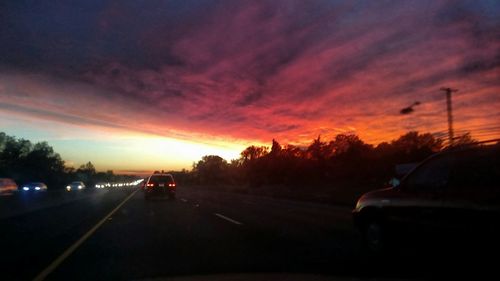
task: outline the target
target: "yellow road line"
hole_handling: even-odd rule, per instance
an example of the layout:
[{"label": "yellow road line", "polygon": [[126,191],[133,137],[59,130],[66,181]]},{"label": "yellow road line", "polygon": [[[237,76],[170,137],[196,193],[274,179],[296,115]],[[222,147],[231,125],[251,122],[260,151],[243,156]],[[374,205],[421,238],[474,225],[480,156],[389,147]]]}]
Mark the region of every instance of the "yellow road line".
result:
[{"label": "yellow road line", "polygon": [[47,267],[36,276],[32,281],[39,281],[43,280],[50,274],[67,258],[82,244],[103,224],[106,222],[109,217],[110,217],[118,210],[132,197],[137,193],[139,189],[137,189],[126,198],[116,207],[107,215],[102,219],[93,227],[87,232],[77,241],[67,249]]}]

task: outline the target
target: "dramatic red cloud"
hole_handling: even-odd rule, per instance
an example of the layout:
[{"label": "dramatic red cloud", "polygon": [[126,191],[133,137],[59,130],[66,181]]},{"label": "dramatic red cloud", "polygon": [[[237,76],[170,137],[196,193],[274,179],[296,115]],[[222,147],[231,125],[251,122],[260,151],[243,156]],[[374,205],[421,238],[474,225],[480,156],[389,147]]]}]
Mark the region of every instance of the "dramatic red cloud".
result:
[{"label": "dramatic red cloud", "polygon": [[[500,55],[498,5],[453,3],[441,1],[406,3],[401,2],[381,3],[376,1],[365,3],[297,2],[285,1],[229,2],[212,6],[203,13],[203,7],[182,10],[182,19],[172,17],[164,20],[153,13],[140,21],[131,7],[113,4],[100,12],[92,24],[98,31],[92,37],[95,43],[81,46],[89,55],[88,60],[72,68],[66,65],[44,66],[41,72],[34,70],[3,71],[0,82],[0,110],[9,110],[70,123],[137,131],[202,142],[212,139],[230,141],[237,140],[267,142],[274,138],[284,143],[305,144],[319,135],[329,139],[340,133],[356,133],[367,142],[374,143],[390,140],[410,130],[435,133],[444,137],[447,129],[444,93],[439,90],[443,86],[458,88],[453,100],[456,133],[471,132],[473,137],[480,139],[500,137]],[[416,101],[422,102],[411,115],[401,115],[398,111]],[[120,41],[110,47],[104,43]]]}]

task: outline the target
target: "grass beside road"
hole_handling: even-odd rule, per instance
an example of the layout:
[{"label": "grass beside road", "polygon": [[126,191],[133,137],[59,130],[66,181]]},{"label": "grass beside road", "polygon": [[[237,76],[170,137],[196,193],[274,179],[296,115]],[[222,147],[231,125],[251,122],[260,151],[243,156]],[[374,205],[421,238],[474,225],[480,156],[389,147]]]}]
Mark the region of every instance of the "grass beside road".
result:
[{"label": "grass beside road", "polygon": [[208,190],[246,194],[261,196],[279,199],[286,199],[299,201],[303,201],[323,203],[335,205],[340,205],[348,207],[354,207],[358,198],[365,193],[382,187],[375,184],[359,184],[345,183],[334,186],[298,186],[293,187],[281,185],[265,185],[257,187],[253,187],[246,185],[185,185],[185,187],[192,188],[202,188]]}]

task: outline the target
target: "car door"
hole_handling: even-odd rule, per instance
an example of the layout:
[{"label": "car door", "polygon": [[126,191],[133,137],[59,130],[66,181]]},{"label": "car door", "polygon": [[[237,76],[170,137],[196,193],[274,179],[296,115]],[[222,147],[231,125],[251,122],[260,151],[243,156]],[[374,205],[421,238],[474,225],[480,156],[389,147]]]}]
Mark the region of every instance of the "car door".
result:
[{"label": "car door", "polygon": [[450,171],[454,160],[452,156],[448,154],[442,154],[429,159],[419,166],[404,179],[399,187],[399,198],[393,202],[393,215],[410,227],[418,229],[427,229],[431,230],[440,227],[443,219],[442,209],[445,190],[449,182]]},{"label": "car door", "polygon": [[456,159],[456,163],[451,173],[450,182],[447,189],[443,204],[447,219],[447,223],[449,227],[462,231],[466,231],[471,230],[475,232],[482,231],[488,232],[493,227],[498,228],[500,207],[500,156],[497,149],[476,149],[458,153]]}]

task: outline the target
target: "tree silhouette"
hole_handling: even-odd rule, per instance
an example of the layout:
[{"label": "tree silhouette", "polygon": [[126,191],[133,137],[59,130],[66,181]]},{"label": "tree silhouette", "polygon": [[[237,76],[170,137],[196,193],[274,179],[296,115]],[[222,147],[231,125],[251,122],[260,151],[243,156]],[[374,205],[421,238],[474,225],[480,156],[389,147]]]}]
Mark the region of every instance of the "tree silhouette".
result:
[{"label": "tree silhouette", "polygon": [[91,185],[95,184],[94,179],[94,178],[96,174],[96,170],[93,164],[90,161],[85,164],[82,165],[77,169],[76,174],[77,179]]},{"label": "tree silhouette", "polygon": [[478,143],[478,141],[472,138],[472,137],[469,132],[465,133],[466,134],[461,135],[454,140],[454,147],[457,147],[471,145]]},{"label": "tree silhouette", "polygon": [[281,145],[274,139],[273,138],[272,143],[270,154],[271,155],[276,157],[277,156],[281,153],[282,149]]},{"label": "tree silhouette", "polygon": [[310,159],[320,161],[325,159],[329,155],[330,151],[330,150],[326,143],[321,141],[321,137],[319,135],[318,138],[314,139],[312,143],[307,147],[306,154],[307,158]]},{"label": "tree silhouette", "polygon": [[83,181],[90,186],[99,181],[107,182],[120,181],[126,181],[136,177],[122,175],[114,175],[112,171],[103,172],[97,173],[93,164],[89,162],[81,166],[77,169],[70,167],[66,167],[64,162],[61,158],[47,142],[41,142],[33,144],[30,141],[22,139],[17,139],[0,131],[0,176],[12,178],[19,184],[30,182],[45,182],[50,190],[57,189],[63,189],[69,182],[77,180]]},{"label": "tree silhouette", "polygon": [[268,148],[264,146],[253,146],[253,145],[248,147],[243,151],[240,154],[243,161],[244,162],[251,161],[255,160],[264,156],[268,153]]},{"label": "tree silhouette", "polygon": [[226,178],[226,173],[228,168],[228,164],[226,160],[225,160],[219,156],[213,155],[206,155],[208,156],[203,156],[201,160],[197,162],[194,166],[193,172],[194,172],[199,182],[205,184],[209,183],[214,184],[218,184],[223,183]]},{"label": "tree silhouette", "polygon": [[[220,182],[236,184],[247,184],[251,186],[276,185],[285,185],[303,190],[304,186],[310,186],[341,185],[359,183],[381,184],[394,175],[394,169],[396,164],[415,162],[421,161],[432,154],[442,149],[442,142],[429,134],[420,134],[416,132],[409,132],[390,142],[381,143],[375,147],[362,141],[356,134],[340,134],[330,141],[323,141],[320,136],[313,140],[310,145],[303,147],[288,145],[283,146],[273,138],[270,151],[264,146],[250,146],[243,150],[239,159],[232,160],[230,164],[218,165],[226,168],[207,173],[205,167],[209,158],[204,158],[194,166],[193,174],[197,176],[200,183],[209,183]],[[210,175],[224,175],[216,178],[210,178]],[[221,158],[215,162],[221,163]]]},{"label": "tree silhouette", "polygon": [[23,183],[31,181],[42,181],[52,186],[60,185],[64,178],[65,170],[64,163],[58,154],[45,142],[37,143],[33,145],[30,141],[9,136],[4,133],[0,133],[0,174],[12,178],[19,183]]},{"label": "tree silhouette", "polygon": [[442,148],[442,141],[436,138],[432,135],[428,133],[420,134],[416,131],[412,131],[405,134],[399,137],[398,139],[391,142],[391,145],[394,146],[397,156],[397,160],[404,163],[413,162],[418,162],[436,152],[440,151]]},{"label": "tree silhouette", "polygon": [[[295,192],[313,191],[325,187],[348,186],[357,184],[362,186],[379,185],[394,175],[395,164],[418,162],[443,148],[442,141],[427,133],[409,132],[392,141],[380,143],[375,147],[362,141],[356,134],[340,134],[329,140],[324,140],[319,136],[307,146],[283,145],[273,138],[270,148],[263,146],[249,146],[242,151],[239,158],[229,162],[217,155],[208,155],[193,164],[193,171],[171,172],[183,182],[207,185],[233,185],[257,187],[262,186],[288,186]],[[114,175],[112,171],[98,172],[90,161],[77,169],[65,167],[64,162],[56,152],[45,142],[33,144],[29,140],[19,139],[0,133],[0,175],[10,177],[18,181],[44,181],[51,187],[62,187],[69,181],[80,180],[90,185],[99,182],[110,182],[128,178],[124,176]],[[469,135],[464,135],[455,142],[463,145],[475,142]]]}]

